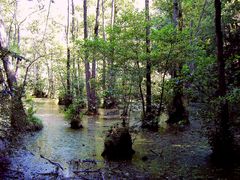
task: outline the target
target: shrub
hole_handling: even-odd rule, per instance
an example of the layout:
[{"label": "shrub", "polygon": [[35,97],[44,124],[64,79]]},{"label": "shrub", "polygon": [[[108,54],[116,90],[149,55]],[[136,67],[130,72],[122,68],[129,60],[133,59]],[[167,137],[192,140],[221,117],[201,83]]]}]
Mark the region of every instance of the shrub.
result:
[{"label": "shrub", "polygon": [[81,123],[82,118],[83,114],[83,112],[81,112],[81,110],[83,106],[82,101],[77,101],[75,102],[68,107],[66,109],[64,113],[64,118],[69,121],[70,121],[70,124],[72,129],[79,129],[83,127]]},{"label": "shrub", "polygon": [[35,131],[40,130],[44,127],[43,126],[42,120],[35,116],[36,110],[37,112],[36,106],[32,98],[30,97],[28,97],[25,101],[25,107],[27,115],[28,127],[27,129],[31,131]]},{"label": "shrub", "polygon": [[82,114],[81,110],[85,105],[81,102],[83,101],[78,101],[80,102],[76,102],[72,104],[68,107],[66,109],[64,113],[64,118],[67,120],[72,120],[78,118],[80,120],[82,119],[83,113]]}]

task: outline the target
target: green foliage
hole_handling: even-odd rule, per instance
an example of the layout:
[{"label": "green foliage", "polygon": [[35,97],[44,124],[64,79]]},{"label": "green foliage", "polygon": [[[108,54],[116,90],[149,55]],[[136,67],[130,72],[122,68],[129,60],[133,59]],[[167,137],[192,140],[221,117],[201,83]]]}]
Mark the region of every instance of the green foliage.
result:
[{"label": "green foliage", "polygon": [[227,97],[226,97],[229,102],[233,104],[236,103],[238,104],[240,99],[240,88],[236,87],[232,89],[227,95]]},{"label": "green foliage", "polygon": [[83,103],[85,102],[80,101],[76,101],[67,108],[66,109],[64,112],[64,118],[67,120],[71,121],[75,119],[81,120],[82,118],[84,113],[82,112],[81,111],[81,110],[85,104]]},{"label": "green foliage", "polygon": [[43,124],[41,119],[39,119],[36,115],[35,117],[36,110],[37,112],[36,106],[32,98],[33,97],[27,97],[24,102],[25,102],[25,107],[27,115],[27,119],[29,123],[30,129],[33,130],[39,130],[43,128]]},{"label": "green foliage", "polygon": [[42,120],[36,116],[34,115],[30,118],[27,119],[36,127],[37,126],[40,128],[38,129],[42,129],[43,125]]},{"label": "green foliage", "polygon": [[[152,96],[153,104],[159,103],[161,96],[161,92],[164,86],[163,103],[165,107],[172,101],[174,95],[174,91],[179,85],[183,85],[184,95],[190,100],[194,102],[213,102],[218,101],[217,96],[217,67],[215,55],[214,1],[210,1],[206,0],[200,1],[191,0],[187,1],[181,1],[181,8],[183,16],[183,26],[181,30],[173,26],[173,2],[164,0],[155,0],[153,3],[154,13],[151,13],[151,21],[146,23],[144,10],[140,11],[134,8],[133,1],[127,0],[116,2],[117,12],[115,17],[114,26],[110,25],[108,13],[105,14],[106,32],[106,40],[102,36],[103,25],[99,25],[99,37],[97,38],[93,35],[94,25],[94,16],[90,15],[88,21],[89,37],[86,41],[81,38],[81,28],[76,26],[73,39],[69,33],[69,45],[71,57],[70,71],[71,91],[71,98],[75,101],[65,112],[67,119],[70,119],[79,114],[79,106],[83,107],[86,94],[84,83],[84,70],[85,52],[87,52],[88,62],[97,61],[97,78],[89,80],[91,87],[96,87],[97,96],[103,99],[110,97],[114,97],[117,101],[125,103],[130,100],[137,101],[141,100],[139,87],[141,87],[144,95],[146,94],[146,61],[150,56],[152,69]],[[10,50],[19,54],[21,49],[22,53],[33,59],[41,55],[45,56],[34,64],[30,73],[34,74],[36,69],[40,76],[45,73],[48,74],[48,78],[43,77],[37,78],[33,77],[28,79],[30,90],[35,92],[34,94],[41,92],[50,92],[50,90],[59,92],[59,99],[64,99],[66,96],[66,80],[67,76],[66,69],[66,55],[65,44],[61,44],[56,38],[59,34],[63,34],[62,27],[54,17],[49,19],[48,27],[43,38],[41,33],[45,31],[39,26],[41,17],[35,18],[35,16],[27,23],[22,23],[20,29],[26,29],[26,33],[21,33],[21,47],[17,46],[17,33],[10,25],[14,25],[10,11],[14,12],[15,7],[14,3],[9,4],[9,0],[3,0],[3,15],[6,22],[7,29],[12,30],[9,35],[10,39]],[[222,0],[222,10],[226,51],[228,93],[225,98],[232,104],[237,103],[240,95],[239,84],[239,69],[232,73],[232,66],[239,61],[239,53],[235,54],[229,50],[228,45],[238,46],[238,27],[239,19],[238,14],[240,7],[239,1],[233,0]],[[147,24],[151,26],[151,33],[150,37],[151,45],[151,54],[146,53],[146,28]],[[32,102],[28,102],[27,112],[29,117],[33,118],[36,110]],[[103,59],[106,63],[106,67],[105,72],[106,76],[105,89],[103,87]],[[181,68],[178,72],[178,77],[170,77],[178,67]],[[81,24],[79,16],[75,16],[77,24]],[[21,13],[17,12],[17,19],[22,20]],[[110,8],[110,2],[107,2],[105,8]],[[164,83],[163,80],[163,74],[167,75]],[[23,67],[29,63],[23,62]],[[77,12],[82,8],[76,7]],[[236,44],[232,43],[235,38]],[[230,39],[229,35],[233,35]],[[22,78],[22,74],[18,76]]]},{"label": "green foliage", "polygon": [[10,45],[10,49],[9,47],[10,51],[11,51],[17,54],[18,56],[21,52],[20,53],[20,49],[17,43],[15,42],[14,42]]},{"label": "green foliage", "polygon": [[75,112],[76,112],[75,108],[73,104],[71,104],[64,112],[64,118],[67,120],[72,120],[75,116]]},{"label": "green foliage", "polygon": [[104,91],[103,90],[102,97],[108,97],[112,95],[113,95],[113,90],[112,89],[108,89]]},{"label": "green foliage", "polygon": [[183,77],[184,83],[189,87],[185,89],[185,90],[190,100],[194,101],[203,102],[208,102],[212,100],[216,95],[217,87],[217,73],[216,75],[217,70],[217,66],[215,62],[215,58],[213,57],[206,57],[202,56],[204,57],[198,57],[198,58],[194,63],[194,71],[189,73],[188,69],[183,70]]},{"label": "green foliage", "polygon": [[37,110],[36,109],[35,103],[34,102],[32,98],[30,97],[25,100],[27,113],[30,118],[35,114]]}]

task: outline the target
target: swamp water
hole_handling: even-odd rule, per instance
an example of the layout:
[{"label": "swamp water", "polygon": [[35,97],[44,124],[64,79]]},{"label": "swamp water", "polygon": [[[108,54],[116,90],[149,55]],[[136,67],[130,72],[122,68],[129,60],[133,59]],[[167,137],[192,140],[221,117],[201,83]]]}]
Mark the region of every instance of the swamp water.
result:
[{"label": "swamp water", "polygon": [[[36,99],[38,110],[36,116],[42,119],[44,126],[43,130],[39,132],[26,135],[12,145],[8,154],[9,162],[9,166],[5,172],[1,175],[4,179],[183,179],[198,179],[213,178],[221,176],[225,177],[226,174],[216,173],[206,158],[210,155],[211,151],[206,139],[201,133],[201,125],[196,119],[187,127],[169,127],[163,122],[161,122],[162,129],[158,132],[152,132],[139,130],[139,112],[132,113],[129,121],[129,125],[138,127],[132,130],[133,147],[135,153],[131,161],[108,162],[103,159],[101,155],[103,151],[105,134],[111,127],[117,123],[121,125],[122,120],[114,117],[103,118],[104,110],[100,110],[100,116],[83,116],[83,129],[77,130],[69,129],[70,125],[64,118],[56,101],[47,99]],[[233,171],[231,176],[238,177],[239,171]]]}]

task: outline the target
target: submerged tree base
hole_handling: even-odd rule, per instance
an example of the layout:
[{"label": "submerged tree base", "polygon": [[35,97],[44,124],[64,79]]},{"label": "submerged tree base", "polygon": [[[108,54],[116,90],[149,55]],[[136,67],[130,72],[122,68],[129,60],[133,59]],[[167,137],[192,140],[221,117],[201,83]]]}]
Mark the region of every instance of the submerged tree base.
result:
[{"label": "submerged tree base", "polygon": [[0,108],[1,112],[0,113],[5,114],[5,116],[9,117],[9,128],[11,127],[16,133],[20,132],[31,131],[38,131],[42,129],[43,127],[42,121],[40,119],[33,115],[31,116],[28,115],[25,110],[26,110],[24,106],[21,98],[16,94],[12,97],[4,95],[0,95],[0,99],[1,99],[0,103],[2,103]]},{"label": "submerged tree base", "polygon": [[59,100],[58,105],[63,105],[67,107],[69,107],[73,102],[73,97],[70,95],[64,95],[63,97],[59,97]]},{"label": "submerged tree base", "polygon": [[212,146],[213,153],[212,154],[212,159],[215,161],[223,161],[221,162],[229,161],[233,160],[236,155],[238,154],[236,153],[237,151],[233,148],[237,146],[235,145],[234,144],[233,135],[229,128],[223,128],[219,127],[220,131],[217,131],[209,137],[210,143]]},{"label": "submerged tree base", "polygon": [[159,126],[158,125],[158,117],[154,115],[156,114],[152,113],[150,114],[149,114],[142,118],[142,123],[141,127],[145,129],[147,129],[153,131],[158,131]]},{"label": "submerged tree base", "polygon": [[[11,114],[11,124],[13,129],[19,131],[19,132],[30,131],[34,132],[35,131],[39,131],[43,129],[43,125],[41,120],[34,116],[31,118],[27,117],[27,114],[26,116],[21,115],[21,113],[17,114],[19,115],[15,115]],[[15,120],[17,119],[18,121]]]},{"label": "submerged tree base", "polygon": [[71,120],[70,124],[72,129],[79,129],[83,128],[83,127],[80,120],[74,119],[75,120]]},{"label": "submerged tree base", "polygon": [[46,93],[40,90],[34,90],[33,96],[35,96],[37,98],[47,98],[48,97]]},{"label": "submerged tree base", "polygon": [[231,142],[227,143],[222,143],[218,144],[221,146],[215,147],[218,149],[212,149],[213,151],[210,157],[211,162],[214,166],[225,169],[229,169],[233,168],[234,170],[234,165],[235,167],[237,163],[238,165],[240,161],[240,149],[239,145],[235,144],[231,144]]},{"label": "submerged tree base", "polygon": [[188,113],[185,108],[186,107],[182,107],[180,106],[176,108],[174,108],[169,110],[169,119],[167,121],[168,124],[182,123],[183,124],[189,124],[189,118]]},{"label": "submerged tree base", "polygon": [[29,123],[27,119],[27,115],[24,109],[24,107],[21,98],[19,96],[15,95],[16,96],[11,97],[11,103],[10,114],[11,124],[13,128],[17,130],[22,131],[26,130],[26,129],[29,125]]},{"label": "submerged tree base", "polygon": [[159,128],[158,124],[147,123],[143,123],[141,126],[141,128],[156,132],[157,132]]},{"label": "submerged tree base", "polygon": [[43,129],[43,124],[41,120],[37,117],[36,116],[32,116],[30,120],[28,117],[28,120],[27,131],[39,131]]},{"label": "submerged tree base", "polygon": [[113,109],[117,108],[117,104],[116,100],[112,97],[108,96],[110,97],[106,97],[104,100],[103,104],[103,108],[108,109]]},{"label": "submerged tree base", "polygon": [[84,114],[86,115],[93,116],[97,115],[95,116],[99,115],[98,111],[95,109],[90,109],[92,110],[87,110]]},{"label": "submerged tree base", "polygon": [[70,127],[73,129],[78,129],[83,128],[81,121],[82,123],[82,117],[83,113],[82,112],[81,105],[77,104],[73,103],[75,104],[70,105],[66,110],[64,113],[65,113],[65,119],[70,121]]},{"label": "submerged tree base", "polygon": [[130,160],[135,152],[132,148],[132,141],[131,136],[129,132],[129,129],[125,127],[118,127],[116,128],[112,128],[108,133],[105,140],[104,145],[104,150],[102,154],[103,157],[109,160]]},{"label": "submerged tree base", "polygon": [[183,122],[186,124],[190,123],[189,122],[188,117],[189,119],[189,115],[188,112],[186,108],[187,104],[180,89],[175,89],[176,93],[173,98],[172,102],[168,105],[168,111],[169,119],[167,121],[168,124],[172,124],[176,123]]}]

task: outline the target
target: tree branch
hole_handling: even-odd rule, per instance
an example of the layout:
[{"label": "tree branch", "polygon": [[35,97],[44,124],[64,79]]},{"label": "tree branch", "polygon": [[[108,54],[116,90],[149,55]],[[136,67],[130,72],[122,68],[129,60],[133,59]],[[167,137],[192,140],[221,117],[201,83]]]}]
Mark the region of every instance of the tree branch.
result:
[{"label": "tree branch", "polygon": [[42,55],[38,57],[31,62],[30,63],[27,67],[26,70],[23,83],[21,90],[20,96],[22,96],[24,89],[25,85],[26,87],[26,82],[28,74],[29,69],[32,65],[34,63],[39,59],[45,56]]},{"label": "tree branch", "polygon": [[22,56],[17,54],[17,53],[10,50],[6,48],[0,47],[0,56],[1,58],[5,56],[9,56],[8,55],[13,57],[14,58],[15,58],[21,61],[22,60],[30,61],[30,60]]},{"label": "tree branch", "polygon": [[62,170],[63,171],[64,170],[62,166],[60,166],[62,165],[56,162],[53,162],[53,161],[47,158],[42,155],[40,155],[40,157],[46,160],[50,163],[54,165],[55,166],[56,166]]}]

